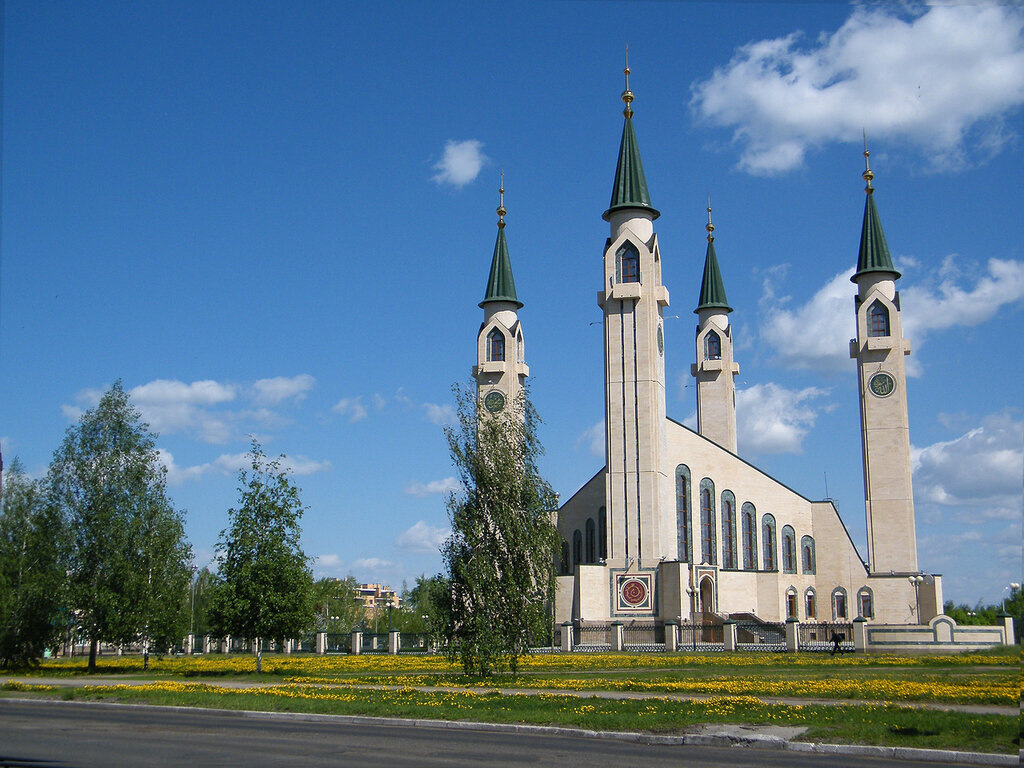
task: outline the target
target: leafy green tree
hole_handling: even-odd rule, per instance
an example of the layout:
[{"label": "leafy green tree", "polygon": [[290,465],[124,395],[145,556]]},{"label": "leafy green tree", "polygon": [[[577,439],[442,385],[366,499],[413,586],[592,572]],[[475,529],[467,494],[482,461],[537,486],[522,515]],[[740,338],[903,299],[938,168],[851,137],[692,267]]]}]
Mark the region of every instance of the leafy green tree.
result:
[{"label": "leafy green tree", "polygon": [[71,603],[79,626],[90,641],[89,671],[94,673],[99,642],[127,643],[141,639],[148,662],[148,647],[155,635],[165,640],[180,627],[180,613],[191,551],[184,538],[182,515],[173,508],[166,494],[166,469],[159,460],[154,436],[133,407],[120,382],[116,382],[97,404],[68,429],[51,462],[46,482],[50,499],[67,519],[71,535],[69,575]]},{"label": "leafy green tree", "polygon": [[239,507],[229,510],[229,527],[222,531],[218,547],[221,557],[218,586],[211,609],[214,624],[229,634],[253,638],[257,662],[257,673],[262,672],[262,646],[265,638],[280,640],[296,637],[313,624],[313,581],[308,559],[302,551],[300,541],[300,520],[304,511],[298,489],[282,466],[282,457],[269,461],[257,440],[253,439],[251,450],[251,471],[242,470],[239,475]]},{"label": "leafy green tree", "polygon": [[413,588],[403,591],[401,606],[407,617],[407,624],[401,627],[403,632],[425,633],[433,644],[440,644],[445,640],[447,629],[450,624],[450,600],[451,588],[450,581],[441,574],[428,577],[424,574],[417,577]]},{"label": "leafy green tree", "polygon": [[357,595],[358,583],[352,574],[342,579],[325,577],[317,580],[314,584],[314,626],[317,631],[342,634],[352,632],[365,622],[365,612],[363,604]]},{"label": "leafy green tree", "polygon": [[213,592],[216,587],[217,577],[208,567],[203,567],[193,577],[189,599],[190,627],[197,637],[216,634],[211,624],[210,617],[210,608],[213,597]]},{"label": "leafy green tree", "polygon": [[497,416],[480,406],[472,385],[468,388],[453,387],[458,405],[458,425],[445,429],[450,451],[463,490],[450,495],[447,503],[452,531],[442,550],[450,586],[447,640],[449,656],[460,660],[466,673],[484,676],[497,672],[517,672],[519,658],[529,650],[532,638],[544,635],[548,622],[548,606],[554,595],[554,560],[558,539],[552,519],[558,497],[540,475],[536,461],[543,451],[537,436],[538,417],[526,393]]},{"label": "leafy green tree", "polygon": [[55,644],[62,630],[66,574],[67,544],[66,530],[57,508],[47,504],[40,483],[26,476],[19,460],[15,457],[5,476],[0,501],[0,667],[17,667],[35,664],[49,645]]}]

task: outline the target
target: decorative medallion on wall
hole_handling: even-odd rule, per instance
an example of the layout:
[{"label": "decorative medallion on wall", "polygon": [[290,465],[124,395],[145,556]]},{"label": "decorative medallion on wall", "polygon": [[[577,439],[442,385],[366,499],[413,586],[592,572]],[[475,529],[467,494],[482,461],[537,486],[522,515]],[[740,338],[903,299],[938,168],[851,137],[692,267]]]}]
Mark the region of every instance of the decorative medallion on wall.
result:
[{"label": "decorative medallion on wall", "polygon": [[488,392],[484,399],[484,405],[487,411],[494,413],[499,413],[504,409],[506,401],[504,395],[499,391],[493,390]]},{"label": "decorative medallion on wall", "polygon": [[639,574],[617,574],[617,612],[640,612],[649,613],[653,611],[653,599],[652,574],[647,573]]},{"label": "decorative medallion on wall", "polygon": [[870,377],[869,384],[869,388],[873,395],[880,397],[888,397],[895,389],[895,381],[892,376],[884,372],[879,372]]}]

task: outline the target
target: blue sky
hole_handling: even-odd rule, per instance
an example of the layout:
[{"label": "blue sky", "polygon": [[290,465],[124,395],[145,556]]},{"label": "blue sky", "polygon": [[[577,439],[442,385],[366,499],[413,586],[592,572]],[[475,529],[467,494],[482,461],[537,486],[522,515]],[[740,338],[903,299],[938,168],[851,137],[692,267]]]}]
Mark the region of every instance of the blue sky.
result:
[{"label": "blue sky", "polygon": [[944,574],[947,599],[997,600],[1021,574],[1024,253],[1020,233],[1024,83],[1024,13],[1016,6],[564,2],[539,4],[146,3],[7,2],[4,7],[0,430],[3,452],[40,476],[68,426],[119,377],[154,430],[199,563],[208,562],[231,505],[251,433],[293,466],[305,500],[304,543],[318,573],[399,584],[441,568],[436,548],[448,527],[443,497],[454,481],[441,428],[452,416],[451,384],[468,381],[495,230],[499,171],[505,170],[508,242],[520,298],[534,401],[543,417],[543,470],[565,499],[603,464],[601,315],[595,301],[620,129],[623,49],[629,44],[636,129],[654,207],[671,303],[666,324],[669,415],[687,422],[696,408],[689,373],[709,193],[737,341],[740,454],[810,498],[832,496],[863,555],[864,515],[855,370],[846,343],[853,334],[853,271],[863,207],[862,129],[867,131],[880,215],[898,269],[906,332],[913,344],[909,389],[920,566]]}]

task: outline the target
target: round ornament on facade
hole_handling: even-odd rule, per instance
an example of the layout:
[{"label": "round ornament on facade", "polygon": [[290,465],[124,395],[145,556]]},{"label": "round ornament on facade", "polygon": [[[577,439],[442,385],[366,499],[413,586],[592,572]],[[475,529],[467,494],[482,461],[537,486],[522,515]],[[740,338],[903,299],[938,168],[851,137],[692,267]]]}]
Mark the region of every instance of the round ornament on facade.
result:
[{"label": "round ornament on facade", "polygon": [[623,601],[630,606],[640,606],[646,601],[648,590],[646,583],[640,579],[632,578],[623,582],[621,588],[621,593]]},{"label": "round ornament on facade", "polygon": [[889,374],[885,372],[877,372],[869,379],[869,388],[872,394],[878,397],[887,397],[892,394],[896,387],[895,379]]},{"label": "round ornament on facade", "polygon": [[504,394],[496,390],[492,390],[484,397],[484,405],[487,411],[491,413],[499,413],[504,409],[506,401]]}]

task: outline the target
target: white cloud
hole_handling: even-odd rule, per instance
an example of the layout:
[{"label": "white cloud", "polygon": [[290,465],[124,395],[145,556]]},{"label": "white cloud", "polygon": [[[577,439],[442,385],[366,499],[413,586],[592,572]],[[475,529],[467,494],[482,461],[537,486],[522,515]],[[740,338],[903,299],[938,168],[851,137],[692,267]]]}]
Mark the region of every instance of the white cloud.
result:
[{"label": "white cloud", "polygon": [[353,398],[344,398],[334,405],[332,410],[342,415],[347,415],[351,424],[367,418],[368,413],[361,401],[361,396]]},{"label": "white cloud", "polygon": [[413,496],[422,497],[459,491],[462,487],[458,480],[453,477],[447,477],[443,479],[431,481],[425,484],[421,483],[412,483],[405,488],[405,493]]},{"label": "white cloud", "polygon": [[421,520],[395,538],[395,545],[401,548],[419,552],[438,552],[450,533],[449,529],[433,527]]},{"label": "white cloud", "polygon": [[452,140],[447,141],[442,159],[432,167],[439,172],[433,176],[433,180],[440,184],[448,183],[457,187],[461,187],[475,179],[488,159],[482,152],[482,142],[474,139],[459,142]]},{"label": "white cloud", "polygon": [[363,572],[368,571],[372,573],[378,573],[392,568],[396,565],[393,562],[374,557],[364,558],[355,560],[352,564],[352,570],[359,572]]},{"label": "white cloud", "polygon": [[[210,473],[225,475],[237,474],[241,469],[251,469],[252,458],[250,453],[222,454],[213,461],[185,467],[177,465],[173,455],[165,449],[158,449],[158,458],[168,470],[167,481],[169,486],[177,486],[192,480],[196,480]],[[332,465],[330,461],[316,461],[303,456],[286,457],[281,460],[281,468],[297,476],[305,476],[331,469]]]},{"label": "white cloud", "polygon": [[301,374],[293,377],[285,377],[281,376],[257,380],[253,385],[253,402],[262,405],[276,405],[287,399],[294,399],[300,402],[315,384],[316,380],[311,374]]},{"label": "white cloud", "polygon": [[577,439],[575,443],[575,448],[578,449],[582,446],[586,446],[590,454],[604,459],[606,449],[605,442],[606,438],[604,420],[602,419],[583,432]]},{"label": "white cloud", "polygon": [[709,79],[693,84],[691,105],[700,117],[715,125],[733,127],[733,141],[742,147],[740,167],[752,173],[771,174],[800,166],[807,151],[831,141],[859,141],[863,127],[875,139],[903,139],[922,148],[938,169],[964,165],[973,157],[987,158],[999,152],[1012,133],[1004,120],[1024,102],[1024,46],[1021,41],[1024,16],[1018,8],[985,3],[974,5],[938,5],[914,11],[858,7],[835,34],[822,33],[813,43],[804,44],[799,31],[784,37],[755,41],[739,48],[727,66],[715,70]]},{"label": "white cloud", "polygon": [[937,442],[923,448],[912,447],[912,463],[915,499],[922,502],[957,508],[964,516],[964,523],[978,518],[1017,520],[1021,519],[1024,469],[1024,421],[1007,412],[986,416],[981,425],[952,440]]},{"label": "white cloud", "polygon": [[423,403],[422,406],[426,413],[427,420],[434,424],[443,426],[455,423],[456,419],[454,408],[450,405],[439,405],[431,403]]},{"label": "white cloud", "polygon": [[741,453],[748,454],[802,453],[802,439],[813,426],[820,410],[810,406],[808,402],[828,394],[828,390],[812,387],[799,390],[790,390],[768,382],[737,390],[737,439]]}]

